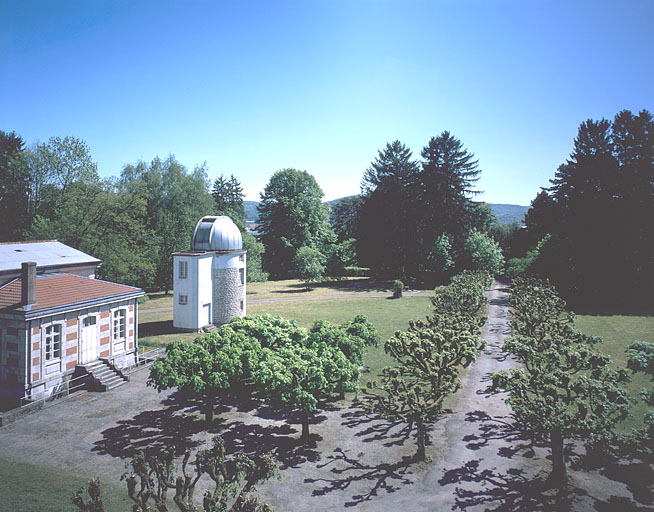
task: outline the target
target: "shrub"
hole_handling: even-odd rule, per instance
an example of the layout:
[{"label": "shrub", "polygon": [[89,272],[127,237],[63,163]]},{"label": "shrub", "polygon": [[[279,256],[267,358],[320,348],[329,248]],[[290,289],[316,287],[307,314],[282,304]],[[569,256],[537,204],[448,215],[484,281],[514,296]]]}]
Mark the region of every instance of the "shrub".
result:
[{"label": "shrub", "polygon": [[393,298],[400,298],[403,296],[404,284],[401,280],[395,280],[393,284]]}]

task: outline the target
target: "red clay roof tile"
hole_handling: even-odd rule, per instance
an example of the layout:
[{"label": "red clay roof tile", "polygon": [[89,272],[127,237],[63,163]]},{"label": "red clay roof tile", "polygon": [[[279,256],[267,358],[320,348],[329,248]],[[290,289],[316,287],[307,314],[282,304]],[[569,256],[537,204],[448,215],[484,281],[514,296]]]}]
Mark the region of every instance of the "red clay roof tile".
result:
[{"label": "red clay roof tile", "polygon": [[[47,276],[36,276],[36,303],[31,306],[30,311],[34,311],[92,300],[106,298],[132,292],[142,292],[139,288],[109,282],[70,274],[60,274]],[[21,307],[21,279],[19,278],[0,288],[0,309],[16,309]]]}]

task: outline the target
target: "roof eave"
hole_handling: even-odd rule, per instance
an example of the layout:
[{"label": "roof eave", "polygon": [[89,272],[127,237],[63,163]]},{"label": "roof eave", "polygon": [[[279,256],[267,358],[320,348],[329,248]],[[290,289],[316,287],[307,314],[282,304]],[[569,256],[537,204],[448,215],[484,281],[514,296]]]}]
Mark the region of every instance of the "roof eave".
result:
[{"label": "roof eave", "polygon": [[12,312],[21,316],[26,320],[30,320],[46,316],[51,316],[57,314],[93,307],[119,301],[138,298],[145,294],[144,290],[139,289],[134,291],[82,301],[31,311],[26,311],[19,309],[15,309],[12,311],[7,308],[3,312]]}]

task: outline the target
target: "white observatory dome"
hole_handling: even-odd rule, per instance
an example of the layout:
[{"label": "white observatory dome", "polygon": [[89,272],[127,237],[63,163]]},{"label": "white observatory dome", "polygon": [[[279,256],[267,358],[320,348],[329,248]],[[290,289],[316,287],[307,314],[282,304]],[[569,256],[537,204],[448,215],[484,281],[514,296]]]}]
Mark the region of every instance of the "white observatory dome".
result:
[{"label": "white observatory dome", "polygon": [[205,216],[197,224],[192,236],[191,245],[191,250],[196,251],[227,251],[242,250],[243,245],[240,231],[233,221],[227,216]]}]

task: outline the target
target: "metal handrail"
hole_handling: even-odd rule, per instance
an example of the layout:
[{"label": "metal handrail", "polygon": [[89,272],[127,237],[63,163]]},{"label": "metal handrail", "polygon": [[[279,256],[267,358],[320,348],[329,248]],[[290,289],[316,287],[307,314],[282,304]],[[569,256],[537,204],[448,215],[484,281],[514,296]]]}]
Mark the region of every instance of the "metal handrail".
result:
[{"label": "metal handrail", "polygon": [[[72,383],[76,381],[80,381],[88,379],[88,373],[68,380],[63,380],[61,384],[55,388],[55,390],[49,395],[44,394],[43,398],[33,399],[30,394],[26,394],[20,399],[21,407],[30,406],[35,403],[42,402],[44,403],[48,401],[53,401],[57,398],[63,395],[69,395],[81,389],[85,386],[85,382],[79,382],[71,386]],[[58,391],[57,387],[62,387]]]},{"label": "metal handrail", "polygon": [[[20,408],[32,406],[36,403],[43,402],[43,407],[48,402],[52,402],[62,396],[66,396],[81,390],[85,387],[85,381],[89,378],[89,374],[85,374],[74,378],[63,380],[55,389],[52,393],[48,395],[44,393],[43,397],[36,399],[32,398],[31,394],[25,394],[20,400]],[[141,369],[158,359],[165,351],[165,347],[152,347],[147,350],[136,354],[136,364],[129,368],[123,368],[122,371],[125,372],[125,370],[136,371]]]}]

